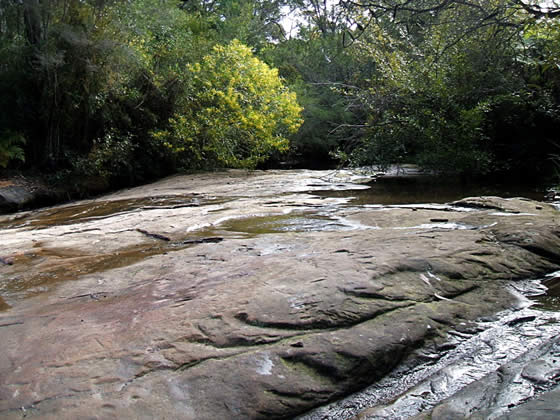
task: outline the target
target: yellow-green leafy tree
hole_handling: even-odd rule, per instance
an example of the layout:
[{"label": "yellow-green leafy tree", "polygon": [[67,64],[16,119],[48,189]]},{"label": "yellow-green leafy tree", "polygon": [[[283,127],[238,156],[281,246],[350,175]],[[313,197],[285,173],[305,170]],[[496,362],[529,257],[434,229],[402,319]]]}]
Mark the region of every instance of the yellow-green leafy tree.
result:
[{"label": "yellow-green leafy tree", "polygon": [[177,156],[178,165],[190,168],[225,167],[252,168],[267,159],[272,153],[286,151],[289,147],[289,136],[297,131],[302,123],[301,114],[302,109],[297,102],[296,95],[285,86],[277,71],[254,56],[250,48],[235,40],[227,45],[218,45],[198,63],[187,66],[188,82],[187,93],[166,130],[155,131],[152,135]]}]

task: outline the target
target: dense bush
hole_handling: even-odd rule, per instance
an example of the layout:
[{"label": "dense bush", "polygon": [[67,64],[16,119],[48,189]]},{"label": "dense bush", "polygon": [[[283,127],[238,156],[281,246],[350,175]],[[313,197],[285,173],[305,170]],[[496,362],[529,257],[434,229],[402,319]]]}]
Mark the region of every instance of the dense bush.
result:
[{"label": "dense bush", "polygon": [[[501,0],[488,2],[423,0],[416,2],[319,2],[303,0],[238,0],[212,1],[138,0],[131,2],[84,0],[0,0],[0,168],[36,169],[77,179],[90,176],[120,184],[136,183],[178,170],[228,166],[245,167],[278,163],[287,158],[316,168],[335,159],[354,165],[370,164],[417,163],[429,169],[471,176],[522,172],[543,176],[555,167],[550,155],[558,155],[560,120],[560,7],[552,14],[533,2]],[[287,10],[299,11],[298,34],[290,37],[282,27],[282,14]]]},{"label": "dense bush", "polygon": [[[252,167],[261,162],[272,152],[288,149],[288,136],[300,126],[300,109],[293,94],[284,87],[276,71],[254,57],[250,49],[237,41],[212,49],[219,39],[220,19],[211,13],[191,11],[170,0],[141,0],[130,3],[63,0],[42,3],[31,0],[22,3],[0,2],[0,88],[0,163],[2,167],[24,160],[26,167],[49,172],[57,171],[75,179],[88,176],[126,183],[135,182],[166,174],[179,168],[192,169],[219,165]],[[244,7],[242,16],[251,16]]]},{"label": "dense bush", "polygon": [[188,76],[187,88],[188,96],[182,99],[169,123],[169,129],[154,131],[153,136],[178,156],[182,166],[193,167],[223,166],[252,168],[265,160],[272,152],[287,150],[289,145],[287,136],[297,131],[301,123],[300,113],[301,109],[297,103],[295,95],[283,85],[277,71],[255,57],[248,47],[235,40],[226,46],[216,45],[211,54],[204,57],[201,62],[187,66]]},{"label": "dense bush", "polygon": [[473,176],[492,174],[523,173],[525,178],[543,176],[552,168],[546,163],[553,150],[560,124],[558,108],[560,69],[551,63],[551,43],[558,35],[558,25],[552,25],[545,33],[528,30],[520,31],[515,15],[508,15],[509,25],[501,27],[480,26],[466,37],[461,27],[452,25],[461,9],[457,6],[448,12],[422,17],[432,20],[432,27],[424,20],[424,28],[418,34],[372,27],[362,49],[375,60],[378,74],[369,86],[354,94],[367,110],[366,128],[358,147],[350,149],[350,161],[357,165],[365,164],[416,163],[431,170]]}]

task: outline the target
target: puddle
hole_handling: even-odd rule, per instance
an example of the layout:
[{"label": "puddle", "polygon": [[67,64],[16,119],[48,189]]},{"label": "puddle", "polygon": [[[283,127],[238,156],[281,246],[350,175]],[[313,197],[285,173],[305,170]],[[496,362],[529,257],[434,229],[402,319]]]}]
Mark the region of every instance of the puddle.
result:
[{"label": "puddle", "polygon": [[421,229],[427,229],[432,230],[436,229],[453,230],[473,230],[478,228],[475,226],[460,223],[446,222],[441,223],[435,223],[423,224],[415,226],[405,227],[393,227],[393,229],[398,230]]},{"label": "puddle", "polygon": [[556,272],[548,276],[541,282],[547,289],[545,293],[540,295],[534,296],[533,300],[537,302],[536,308],[545,311],[560,312],[560,272]]},{"label": "puddle", "polygon": [[60,282],[74,280],[81,276],[114,268],[122,267],[133,264],[150,256],[166,252],[161,246],[139,245],[110,254],[91,255],[79,254],[70,249],[59,248],[52,250],[47,249],[29,253],[15,258],[12,272],[4,272],[2,281],[0,281],[0,294],[9,301],[29,297],[49,291],[51,287]]},{"label": "puddle", "polygon": [[[299,233],[373,228],[354,224],[335,215],[342,202],[352,205],[402,206],[423,203],[443,203],[473,195],[498,195],[506,197],[520,196],[543,199],[543,192],[531,187],[509,187],[467,186],[451,182],[444,182],[441,178],[408,176],[404,177],[382,177],[365,189],[362,185],[336,184],[329,185],[330,191],[311,191],[309,195],[340,198],[340,203],[317,207],[314,211],[302,211],[273,216],[256,216],[224,220],[219,226],[192,226],[193,231],[187,234],[196,240],[187,243],[180,240],[174,242],[153,240],[109,254],[93,255],[80,254],[71,249],[58,248],[54,250],[40,249],[15,257],[14,262],[4,263],[3,277],[0,281],[0,293],[10,303],[12,299],[43,293],[59,282],[73,280],[80,276],[131,265],[148,257],[195,245],[198,238],[222,235],[233,237],[237,234],[252,236],[295,232]],[[53,226],[75,224],[136,212],[220,204],[230,202],[232,198],[203,197],[195,194],[114,200],[110,201],[97,200],[55,207],[13,215],[0,221],[0,229],[22,228],[32,230]],[[471,229],[470,226],[448,223],[434,225],[422,225],[415,228]],[[556,295],[543,297],[540,303],[544,308],[557,308],[559,299]],[[280,192],[273,200],[263,204],[282,206],[287,204],[284,196]],[[224,211],[224,207],[209,210],[215,212]],[[6,307],[6,303],[0,302],[0,310]],[[429,204],[423,204],[423,208],[430,208]],[[302,203],[303,207],[314,207]],[[251,197],[236,197],[246,199]]]},{"label": "puddle", "polygon": [[[188,236],[171,241],[165,237],[139,230],[149,238],[146,242],[106,254],[88,254],[69,248],[42,248],[38,242],[36,249],[10,258],[5,264],[0,282],[0,294],[10,304],[17,300],[49,292],[60,282],[75,280],[81,276],[128,266],[152,256],[175,251],[203,243],[221,241],[223,236],[230,238],[296,232],[336,231],[366,228],[329,215],[310,212],[268,216],[257,216],[232,219],[228,219],[214,226],[201,226],[194,230],[188,232]],[[107,215],[114,215],[117,208],[120,212],[139,210],[145,211],[147,202],[157,208],[166,208],[170,205],[184,205],[185,201],[177,198],[172,200],[162,198],[157,201],[151,200],[124,201],[116,203],[104,203],[108,206],[92,206],[88,204],[61,209],[54,209],[27,221],[25,226],[34,227],[36,222],[39,226],[44,226],[48,223],[70,223]],[[9,306],[0,304],[0,310],[6,310]]]},{"label": "puddle", "polygon": [[[2,275],[0,282],[0,294],[9,304],[16,300],[47,292],[60,282],[74,280],[81,276],[127,266],[143,260],[151,256],[173,251],[196,245],[201,238],[213,235],[214,231],[210,229],[189,232],[188,236],[178,241],[160,240],[154,237],[140,244],[124,248],[108,254],[90,254],[62,246],[54,248],[42,248],[39,242],[30,251],[1,259]],[[156,209],[175,209],[185,207],[196,207],[208,204],[215,204],[227,201],[213,198],[203,200],[191,195],[182,196],[162,196],[145,198],[108,201],[93,201],[44,209],[36,211],[17,214],[0,224],[0,229],[21,228],[32,230],[62,225],[77,224],[136,211],[148,211]],[[0,304],[0,310],[8,309],[6,304],[3,300]]]},{"label": "puddle", "polygon": [[156,239],[106,254],[87,254],[68,248],[40,248],[11,258],[10,265],[5,266],[0,283],[0,311],[7,309],[17,300],[34,296],[48,292],[58,284],[62,282],[75,280],[82,276],[128,266],[141,261],[149,257],[179,250],[205,243],[216,243],[222,240],[213,229],[191,232],[188,236],[176,241],[164,241]]},{"label": "puddle", "polygon": [[[189,232],[188,236],[172,241],[154,236],[146,242],[107,254],[87,254],[68,248],[42,248],[38,246],[32,251],[10,258],[10,265],[4,265],[3,277],[0,281],[0,294],[10,303],[16,300],[48,292],[59,283],[74,280],[82,276],[117,268],[128,266],[152,256],[180,250],[203,243],[213,243],[220,242],[224,236],[229,238],[291,232],[304,232],[349,229],[353,228],[331,217],[314,214],[290,214],[288,215],[251,217],[238,219],[229,219],[218,226]],[[0,303],[0,311],[10,307]],[[152,235],[148,231],[146,236]]]},{"label": "puddle", "polygon": [[506,185],[488,185],[466,184],[439,177],[429,176],[409,176],[407,177],[382,177],[369,184],[369,189],[339,191],[324,190],[320,191],[313,191],[309,193],[328,198],[345,198],[352,197],[349,205],[370,205],[374,204],[389,205],[435,203],[448,203],[468,197],[479,196],[499,196],[504,198],[523,197],[541,201],[545,199],[546,189],[532,186]]},{"label": "puddle", "polygon": [[[541,281],[546,289],[535,283],[517,283],[518,290],[531,297],[536,304],[516,312],[510,311],[500,314],[496,321],[480,322],[480,330],[471,336],[463,334],[450,335],[449,349],[427,356],[430,362],[402,365],[385,378],[368,388],[345,399],[320,408],[299,418],[303,420],[333,419],[340,420],[352,418],[368,407],[384,405],[385,415],[376,418],[404,419],[413,416],[434,405],[522,354],[558,334],[560,330],[560,272],[556,272]],[[41,248],[16,257],[9,265],[5,264],[0,286],[0,311],[8,310],[15,300],[49,292],[61,282],[75,280],[81,276],[128,266],[152,256],[167,253],[208,242],[220,242],[220,235],[228,238],[246,235],[254,236],[268,234],[336,231],[363,228],[335,216],[339,205],[334,205],[330,210],[301,212],[272,216],[257,216],[227,220],[217,226],[192,232],[187,237],[175,241],[148,239],[144,243],[109,254],[89,255],[68,248],[47,249]],[[344,199],[351,206],[395,206],[423,204],[423,208],[435,208],[423,203],[447,203],[470,196],[495,195],[508,198],[521,196],[539,200],[544,198],[545,191],[530,187],[490,186],[463,185],[444,181],[440,178],[424,177],[384,177],[369,185],[369,189],[345,189],[308,192],[315,196]],[[13,216],[0,223],[0,229],[20,228],[35,229],[56,225],[65,225],[95,220],[131,212],[181,208],[224,203],[232,199],[203,199],[194,195],[183,195],[109,201],[90,202],[45,209]],[[443,223],[420,225],[413,228],[471,229],[475,227],[454,223]],[[281,206],[286,204],[278,194],[279,200],[264,203]],[[225,211],[222,207],[211,212]]]},{"label": "puddle", "polygon": [[[558,336],[560,329],[560,307],[558,303],[560,284],[560,271],[540,281],[515,282],[512,286],[514,293],[520,291],[531,299],[535,304],[520,295],[526,306],[522,309],[505,311],[488,320],[479,322],[474,330],[466,333],[450,331],[448,343],[435,353],[417,353],[415,362],[403,363],[383,379],[365,389],[340,400],[314,410],[297,418],[297,420],[339,420],[352,419],[361,414],[369,420],[386,419],[398,420],[411,418],[432,408],[447,398],[452,397],[468,385],[483,379],[531,351],[536,351],[543,344]],[[491,408],[493,419],[507,412],[512,408],[541,393],[556,386],[556,379],[552,377],[547,383],[535,383],[519,374],[495,396],[486,396],[493,399]],[[547,363],[557,363],[553,352],[549,359]]]},{"label": "puddle", "polygon": [[7,304],[1,296],[0,297],[0,311],[3,311],[9,309],[11,306]]},{"label": "puddle", "polygon": [[302,214],[298,215],[288,214],[290,215],[268,216],[260,216],[229,220],[223,223],[220,228],[226,231],[256,235],[280,233],[293,232],[308,232],[331,231],[347,229],[350,228],[339,220],[328,216],[315,214]]},{"label": "puddle", "polygon": [[[11,257],[4,262],[0,288],[0,295],[8,302],[0,302],[0,310],[4,310],[17,300],[49,292],[61,282],[74,280],[82,276],[117,268],[128,266],[152,256],[175,251],[207,242],[220,242],[223,235],[233,239],[241,234],[253,236],[272,233],[304,232],[347,229],[353,228],[336,219],[328,216],[311,213],[292,213],[283,215],[250,217],[237,219],[228,219],[216,226],[202,226],[193,231],[189,231],[185,237],[171,241],[167,238],[139,230],[148,237],[146,242],[106,254],[89,254],[69,248],[42,248],[39,243],[31,251]],[[42,210],[31,213],[26,213],[4,224],[3,228],[24,227],[30,229],[38,229],[49,226],[84,222],[95,219],[136,211],[148,211],[152,209],[170,209],[203,205],[196,197],[189,196],[140,199],[86,203]],[[218,204],[229,200],[208,199],[203,204]]]},{"label": "puddle", "polygon": [[0,228],[6,229],[17,228],[27,228],[34,229],[58,225],[64,225],[87,222],[93,220],[105,218],[136,211],[144,211],[156,209],[173,209],[185,207],[196,207],[206,204],[217,204],[221,201],[214,199],[208,199],[202,200],[193,195],[185,196],[165,196],[131,199],[87,202],[73,205],[62,206],[18,214],[0,223]]}]

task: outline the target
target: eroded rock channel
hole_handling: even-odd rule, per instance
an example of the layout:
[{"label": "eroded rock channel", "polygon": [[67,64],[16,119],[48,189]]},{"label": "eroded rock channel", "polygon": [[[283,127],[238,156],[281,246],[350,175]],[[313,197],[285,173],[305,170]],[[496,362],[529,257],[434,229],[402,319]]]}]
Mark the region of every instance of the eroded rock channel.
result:
[{"label": "eroded rock channel", "polygon": [[226,173],[175,177],[94,200],[0,218],[0,293],[2,297],[0,317],[0,418],[154,418],[221,419],[290,418],[381,381],[393,372],[426,357],[426,349],[447,349],[454,331],[464,335],[481,320],[519,305],[520,298],[511,292],[510,283],[543,276],[560,268],[560,231],[558,210],[551,205],[530,200],[490,197],[468,198],[448,204],[382,205],[353,204],[346,198],[313,191],[363,189],[363,176],[347,172],[278,171],[249,173],[234,170]]}]

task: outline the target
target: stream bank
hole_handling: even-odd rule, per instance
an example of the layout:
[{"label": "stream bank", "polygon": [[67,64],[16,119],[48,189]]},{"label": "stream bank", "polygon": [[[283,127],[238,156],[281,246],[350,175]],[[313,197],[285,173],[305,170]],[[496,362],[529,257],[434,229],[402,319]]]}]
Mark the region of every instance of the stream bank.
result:
[{"label": "stream bank", "polygon": [[526,199],[470,198],[447,204],[380,205],[355,203],[348,197],[327,196],[318,190],[366,190],[367,177],[347,171],[273,171],[261,172],[229,171],[224,173],[172,177],[149,185],[82,202],[0,217],[1,295],[4,301],[0,322],[4,346],[0,359],[0,417],[74,418],[94,414],[101,418],[289,418],[377,382],[424,349],[446,347],[450,330],[465,334],[477,327],[476,320],[512,308],[520,299],[507,289],[508,282],[543,276],[560,268],[559,214],[554,206]]}]

